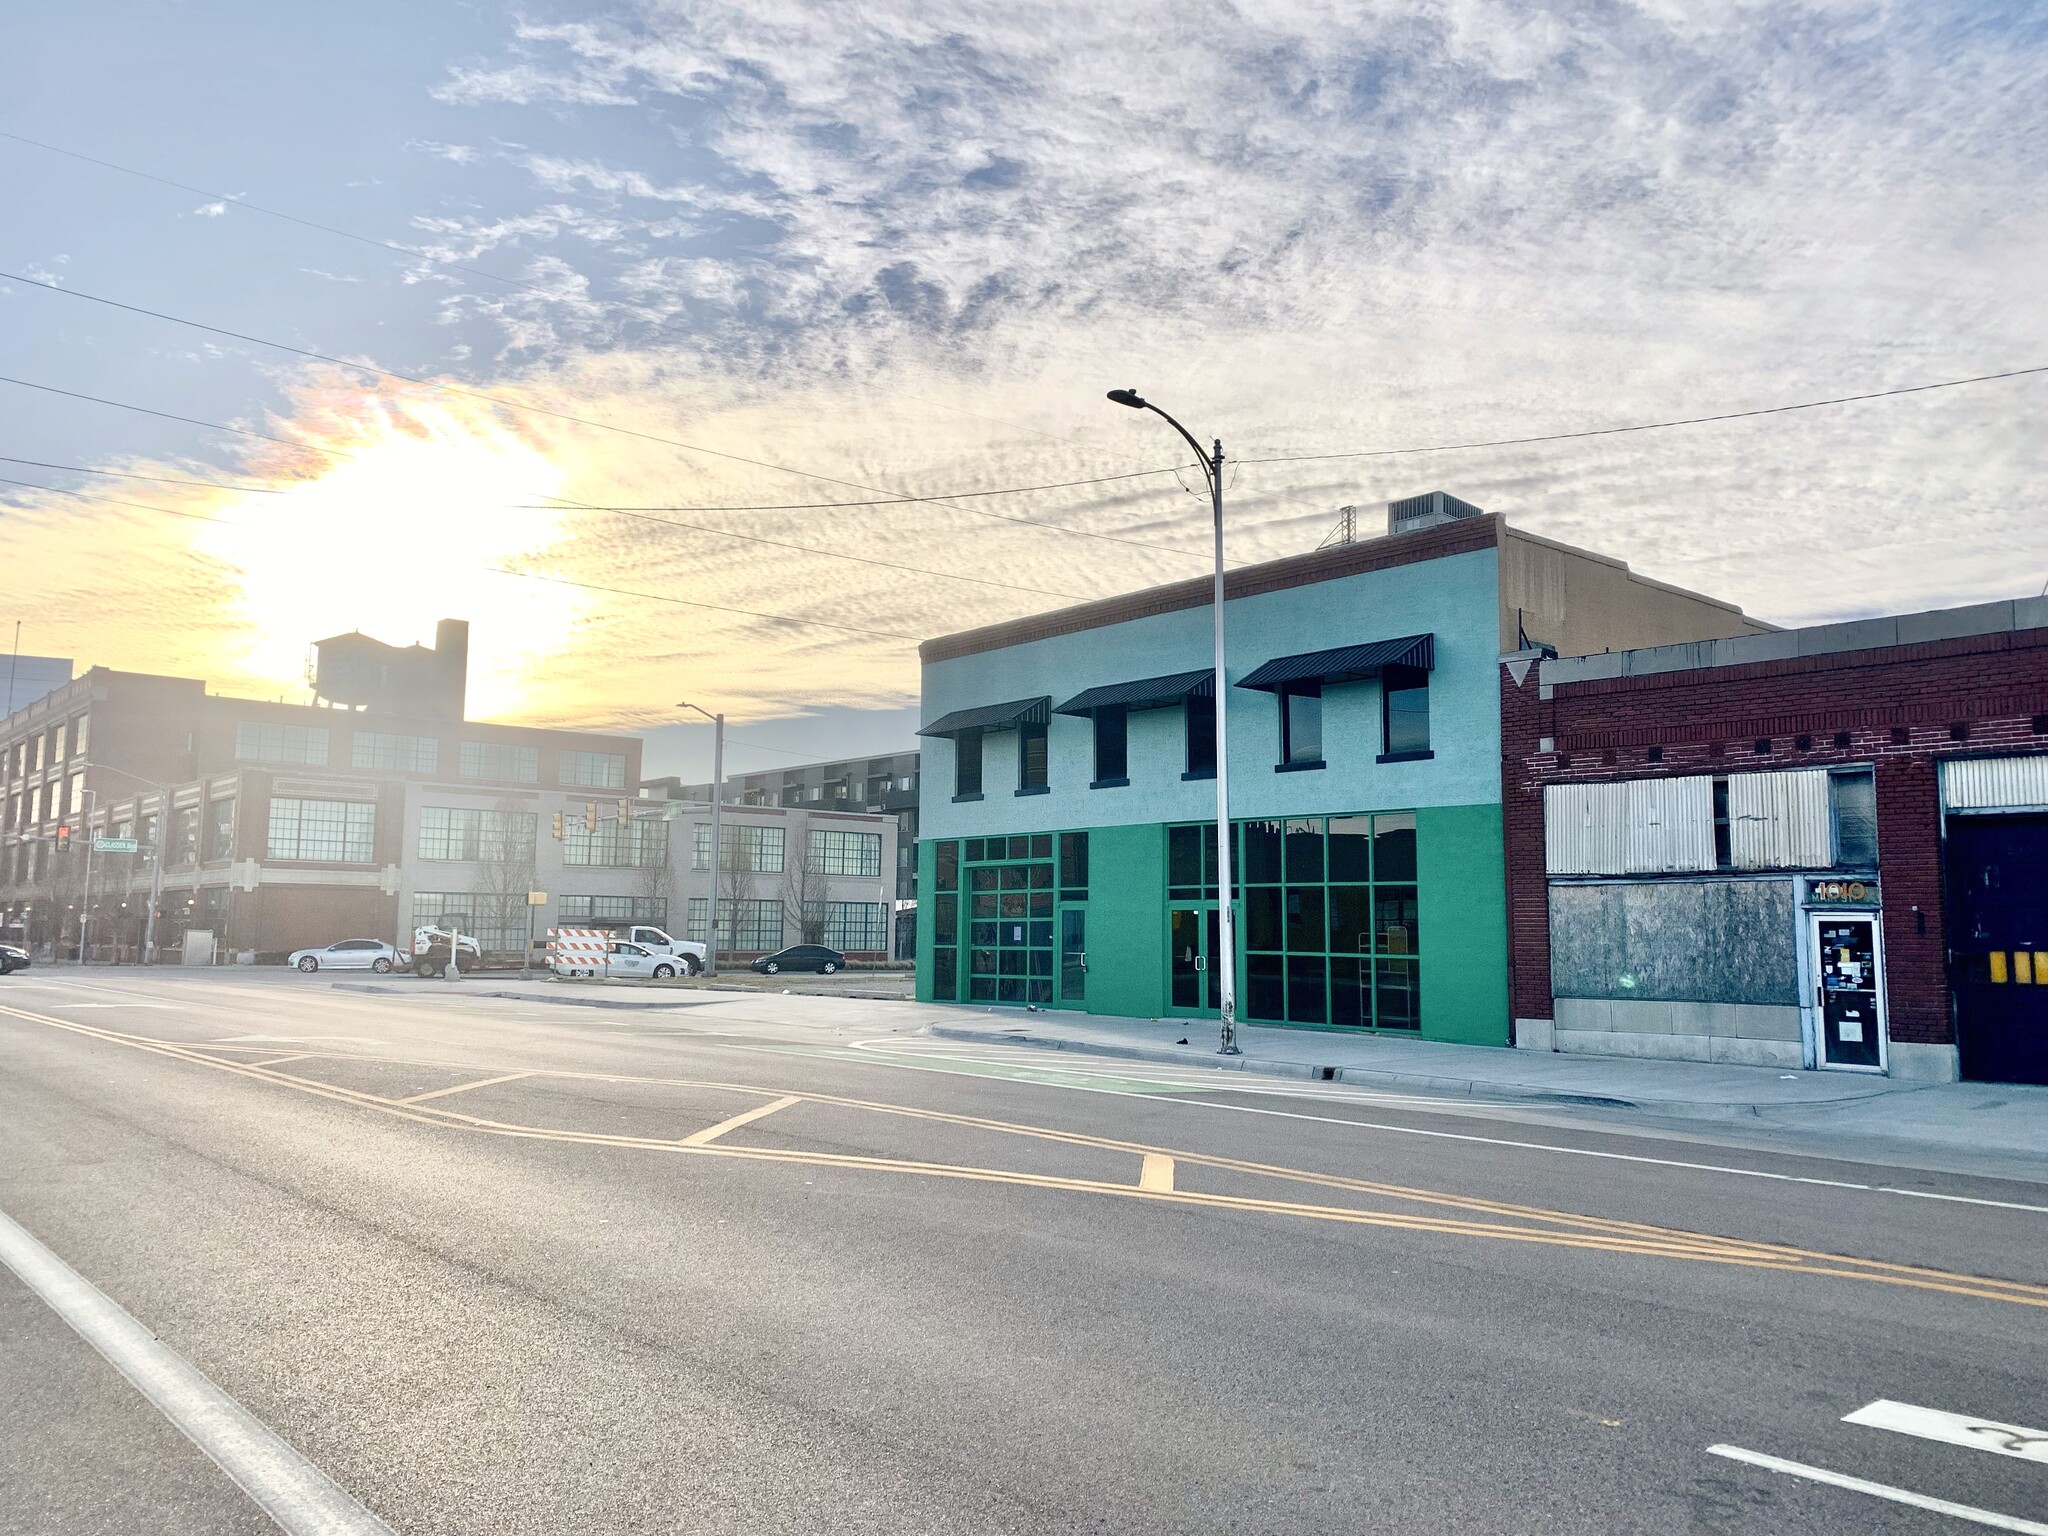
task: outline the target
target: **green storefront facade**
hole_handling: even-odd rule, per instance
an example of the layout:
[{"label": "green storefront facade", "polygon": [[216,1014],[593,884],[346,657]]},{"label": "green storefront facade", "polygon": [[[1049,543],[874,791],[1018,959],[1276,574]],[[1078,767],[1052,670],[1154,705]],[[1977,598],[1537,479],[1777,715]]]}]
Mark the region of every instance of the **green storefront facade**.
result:
[{"label": "green storefront facade", "polygon": [[[1492,518],[1475,525],[1236,571],[1226,609],[1239,1017],[1247,1022],[1376,1031],[1448,1041],[1503,1044],[1509,1040],[1506,913],[1499,792],[1499,564]],[[1200,582],[935,641],[924,648],[925,750],[921,815],[918,996],[923,1000],[1141,1017],[1216,1017],[1219,978],[1210,609]]]},{"label": "green storefront facade", "polygon": [[[1240,1016],[1249,1022],[1380,1030],[1469,1043],[1504,1043],[1507,1008],[1500,818],[1498,805],[1255,820],[1238,823],[1237,910]],[[1219,938],[1213,823],[1105,827],[922,842],[919,996],[927,1000],[1020,1005],[1137,1017],[1216,1016],[1214,952]]]}]

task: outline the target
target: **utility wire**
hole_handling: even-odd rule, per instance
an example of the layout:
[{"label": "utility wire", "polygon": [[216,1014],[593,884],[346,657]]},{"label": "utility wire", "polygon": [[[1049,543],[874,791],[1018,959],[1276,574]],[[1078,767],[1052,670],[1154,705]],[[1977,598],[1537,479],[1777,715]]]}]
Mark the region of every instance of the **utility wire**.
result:
[{"label": "utility wire", "polygon": [[[615,507],[600,507],[559,497],[551,500],[575,508],[657,525],[678,528],[744,542],[757,543],[823,557],[888,568],[912,574],[1044,596],[1086,601],[1082,594],[936,570],[693,523]],[[8,383],[212,429],[237,433],[240,429],[99,397],[0,376],[0,383]],[[38,463],[37,467],[68,469],[77,473],[111,475],[117,473]],[[510,510],[563,510],[560,505],[523,504]],[[243,434],[293,446],[305,446],[268,434],[249,432]],[[171,483],[206,484],[180,481]]]},{"label": "utility wire", "polygon": [[1398,448],[1237,459],[1239,464],[1277,464],[1382,457],[1527,445],[1643,432],[1781,414],[2047,373],[2048,364],[1836,397],[1745,410],[1609,427],[1511,438]]},{"label": "utility wire", "polygon": [[193,418],[148,407],[109,399],[0,374],[0,383],[112,407],[221,432],[260,439],[313,452],[322,452],[307,444],[271,434]]},{"label": "utility wire", "polygon": [[[820,628],[840,632],[916,643],[925,637],[810,618],[803,618],[580,581],[544,573],[486,564],[481,568],[506,577],[537,581],[673,605],[733,614],[784,624]],[[225,519],[14,480],[0,479],[4,483],[69,496],[79,500],[123,507],[250,530],[258,526]]]},{"label": "utility wire", "polygon": [[[854,509],[1016,495],[1091,486],[1174,472],[1169,467],[1057,482],[983,490],[954,491],[927,495],[902,495],[866,500],[780,504],[684,505],[593,504],[575,503],[586,510],[613,512],[732,512]],[[11,385],[235,435],[255,438],[325,456],[354,456],[286,437],[168,412],[133,403],[61,388],[1,374],[0,383]],[[552,510],[542,504],[517,504],[507,510]]]},{"label": "utility wire", "polygon": [[[878,487],[714,449],[541,406],[516,402],[440,380],[421,378],[193,320],[0,269],[0,279],[18,282],[56,294],[156,319],[362,373],[445,392],[496,408],[546,417],[733,462],[871,493]],[[1208,554],[1076,528],[1032,518],[996,513],[935,499],[935,504],[948,506],[971,515],[1009,523],[1039,527],[1071,536],[1207,560]]]},{"label": "utility wire", "polygon": [[[238,195],[214,191],[0,129],[0,137],[38,148],[44,151],[201,196],[211,200],[394,253],[407,255],[552,299],[559,299],[561,295],[518,279],[435,254],[427,250],[352,231],[249,201]],[[617,300],[598,300],[607,305],[647,315]]]},{"label": "utility wire", "polygon": [[5,456],[0,456],[0,462],[43,468],[56,471],[208,489],[267,494],[285,494],[281,488],[195,480],[112,471]]}]

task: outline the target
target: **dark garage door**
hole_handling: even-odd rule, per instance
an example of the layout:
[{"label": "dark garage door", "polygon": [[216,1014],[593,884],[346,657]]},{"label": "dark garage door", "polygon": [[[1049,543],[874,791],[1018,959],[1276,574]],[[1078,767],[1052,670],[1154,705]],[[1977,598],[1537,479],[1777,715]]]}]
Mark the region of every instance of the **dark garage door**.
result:
[{"label": "dark garage door", "polygon": [[2048,1084],[2048,815],[1953,816],[1948,822],[1948,937],[1956,997],[1962,1077],[1981,1080]]}]

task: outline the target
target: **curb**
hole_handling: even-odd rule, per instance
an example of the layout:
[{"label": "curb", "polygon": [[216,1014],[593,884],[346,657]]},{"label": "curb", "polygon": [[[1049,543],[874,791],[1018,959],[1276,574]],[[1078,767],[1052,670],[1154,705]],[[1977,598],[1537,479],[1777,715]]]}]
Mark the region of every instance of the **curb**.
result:
[{"label": "curb", "polygon": [[[922,1031],[930,1037],[964,1042],[1020,1045],[1114,1058],[1184,1066],[1195,1065],[1250,1074],[1378,1087],[1391,1087],[1507,1102],[1538,1102],[1602,1108],[1712,1111],[1715,1106],[1642,1103],[1618,1097],[1568,1092],[1515,1084],[1484,1084],[1473,1080],[1385,1070],[1244,1057],[1193,1057],[1174,1048],[1124,1045],[1033,1034],[1018,1030],[984,1031],[932,1023]],[[1754,1114],[1754,1106],[1738,1106],[1738,1113]]]},{"label": "curb", "polygon": [[[482,990],[464,985],[462,991],[452,994],[440,992],[431,995],[451,995],[475,998],[534,1002],[548,1004],[624,1010],[662,1010],[703,1005],[682,999],[667,999],[646,1002],[590,997],[564,996],[557,997],[520,992]],[[412,988],[364,983],[332,982],[332,989],[374,994],[404,996],[420,994]]]}]

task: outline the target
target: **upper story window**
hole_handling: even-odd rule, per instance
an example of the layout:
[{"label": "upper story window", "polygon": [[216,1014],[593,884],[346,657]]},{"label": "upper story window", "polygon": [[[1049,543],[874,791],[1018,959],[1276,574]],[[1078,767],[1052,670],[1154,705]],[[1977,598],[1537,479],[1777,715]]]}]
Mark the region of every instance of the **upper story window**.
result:
[{"label": "upper story window", "polygon": [[52,762],[60,764],[69,756],[67,750],[68,726],[61,723],[53,732]]},{"label": "upper story window", "polygon": [[[719,864],[728,871],[779,873],[784,869],[785,828],[742,824],[722,824],[719,838],[724,848]],[[693,829],[692,868],[700,872],[711,868],[711,829],[708,822],[699,822]]]},{"label": "upper story window", "polygon": [[1109,787],[1128,783],[1128,712],[1123,705],[1107,705],[1092,711],[1094,738],[1094,779],[1090,787]]},{"label": "upper story window", "polygon": [[978,797],[982,794],[983,738],[980,728],[960,730],[954,737],[955,769],[955,797]]},{"label": "upper story window", "polygon": [[1285,766],[1320,764],[1323,760],[1322,702],[1322,684],[1318,679],[1287,683],[1278,693],[1281,727],[1281,762]]},{"label": "upper story window", "polygon": [[563,785],[603,788],[621,788],[625,786],[627,758],[625,754],[578,750],[566,750],[560,753],[560,780]]},{"label": "upper story window", "polygon": [[1187,777],[1214,777],[1216,769],[1216,709],[1214,696],[1190,694],[1185,701],[1185,756]]},{"label": "upper story window", "polygon": [[1025,722],[1019,726],[1019,794],[1048,788],[1048,725],[1044,722]]},{"label": "upper story window", "polygon": [[207,807],[208,822],[205,855],[206,860],[222,860],[232,858],[234,849],[234,799],[211,800]]},{"label": "upper story window", "polygon": [[881,873],[881,851],[882,839],[881,834],[818,829],[809,832],[809,855],[813,867],[826,875],[865,877],[879,877]]},{"label": "upper story window", "polygon": [[272,859],[335,863],[370,863],[374,860],[375,810],[374,804],[295,798],[278,798],[271,800],[267,839],[267,857]]},{"label": "upper story window", "polygon": [[356,731],[352,743],[352,764],[353,768],[399,772],[433,773],[438,771],[438,739],[434,737],[391,733]]},{"label": "upper story window", "polygon": [[241,721],[236,724],[234,754],[237,761],[322,766],[328,764],[329,732],[325,727]]},{"label": "upper story window", "polygon": [[516,745],[508,743],[464,740],[460,747],[460,775],[465,778],[488,779],[537,784],[539,776],[539,755],[537,747]]},{"label": "upper story window", "polygon": [[88,752],[89,736],[88,727],[90,716],[79,716],[72,724],[72,753],[77,756],[84,756]]},{"label": "upper story window", "polygon": [[601,820],[593,833],[582,821],[571,822],[566,829],[562,852],[563,865],[571,867],[607,867],[622,868],[658,866],[668,862],[668,822],[660,820],[636,821],[623,825],[612,819]]},{"label": "upper story window", "polygon": [[1391,758],[1419,755],[1430,751],[1429,708],[1429,671],[1408,666],[1391,666],[1385,669],[1382,680],[1382,730],[1384,755]]},{"label": "upper story window", "polygon": [[39,734],[34,739],[33,771],[39,771],[45,766],[48,741],[47,735]]},{"label": "upper story window", "polygon": [[427,806],[421,808],[417,855],[424,861],[475,861],[529,865],[533,862],[537,830],[537,813],[529,812]]}]

